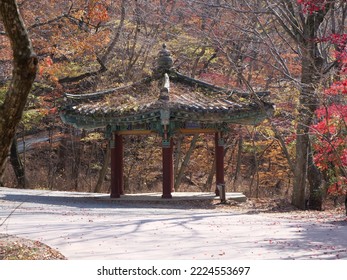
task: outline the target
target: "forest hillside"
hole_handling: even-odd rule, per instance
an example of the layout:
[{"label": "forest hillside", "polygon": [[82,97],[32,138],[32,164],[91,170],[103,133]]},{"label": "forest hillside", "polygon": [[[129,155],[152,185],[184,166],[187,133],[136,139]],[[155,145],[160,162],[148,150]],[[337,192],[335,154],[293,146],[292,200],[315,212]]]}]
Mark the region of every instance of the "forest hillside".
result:
[{"label": "forest hillside", "polygon": [[[279,199],[290,202],[297,207],[321,210],[326,204],[338,206],[346,200],[347,168],[346,124],[347,116],[346,98],[347,90],[347,34],[346,27],[347,3],[342,0],[261,0],[232,1],[214,0],[199,1],[183,0],[68,0],[18,0],[18,6],[38,60],[38,71],[11,146],[5,171],[0,178],[1,185],[6,187],[37,188],[68,191],[110,192],[110,144],[104,129],[85,130],[77,129],[63,123],[59,114],[60,108],[66,104],[65,94],[83,94],[121,87],[144,79],[152,74],[158,53],[164,42],[173,57],[173,67],[188,76],[230,90],[249,92],[251,97],[256,92],[271,92],[265,99],[275,105],[274,115],[257,126],[231,125],[224,137],[225,145],[224,168],[227,191],[243,192],[249,197]],[[174,174],[176,191],[213,191],[215,187],[214,136],[209,134],[174,135]],[[161,137],[155,134],[145,136],[135,135],[124,136],[124,181],[126,193],[134,193],[162,191]],[[13,51],[4,25],[0,22],[0,108],[4,105],[12,77]],[[121,102],[128,96],[115,96]]]}]

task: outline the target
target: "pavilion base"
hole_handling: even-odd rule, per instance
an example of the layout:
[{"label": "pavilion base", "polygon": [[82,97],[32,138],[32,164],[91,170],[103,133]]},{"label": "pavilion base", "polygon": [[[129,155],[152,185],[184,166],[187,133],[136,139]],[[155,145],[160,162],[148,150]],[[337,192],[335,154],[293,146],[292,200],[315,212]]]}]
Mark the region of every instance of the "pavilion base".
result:
[{"label": "pavilion base", "polygon": [[[163,198],[161,192],[152,192],[154,193],[149,193],[127,194],[123,195],[119,198],[115,198],[115,200],[120,201],[140,201],[144,202],[149,201],[159,201],[157,202],[163,201],[167,202],[186,201],[195,201],[199,200],[202,201],[206,200],[215,201],[219,201],[220,197],[216,196],[214,192],[175,192],[173,196],[167,199]],[[243,193],[231,192],[226,192],[226,201],[246,202],[247,198]],[[101,196],[103,197],[98,197],[98,199],[110,199],[110,197]]]}]

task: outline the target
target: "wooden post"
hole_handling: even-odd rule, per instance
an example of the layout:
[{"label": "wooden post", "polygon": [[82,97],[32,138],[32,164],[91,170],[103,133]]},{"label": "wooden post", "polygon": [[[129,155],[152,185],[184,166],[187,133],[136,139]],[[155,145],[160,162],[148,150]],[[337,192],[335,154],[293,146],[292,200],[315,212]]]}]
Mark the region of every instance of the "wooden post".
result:
[{"label": "wooden post", "polygon": [[122,135],[114,134],[113,133],[113,138],[111,142],[111,198],[119,198],[124,192],[123,169],[123,140]]},{"label": "wooden post", "polygon": [[217,196],[221,195],[219,194],[218,185],[223,185],[225,184],[224,179],[224,145],[223,140],[221,137],[221,132],[217,132],[216,134],[215,132],[215,154],[216,174],[216,187],[215,192]]},{"label": "wooden post", "polygon": [[162,198],[172,198],[171,192],[174,190],[174,179],[173,158],[173,146],[172,139],[170,139],[168,144],[163,141],[162,152],[162,156],[163,176],[163,189]]}]

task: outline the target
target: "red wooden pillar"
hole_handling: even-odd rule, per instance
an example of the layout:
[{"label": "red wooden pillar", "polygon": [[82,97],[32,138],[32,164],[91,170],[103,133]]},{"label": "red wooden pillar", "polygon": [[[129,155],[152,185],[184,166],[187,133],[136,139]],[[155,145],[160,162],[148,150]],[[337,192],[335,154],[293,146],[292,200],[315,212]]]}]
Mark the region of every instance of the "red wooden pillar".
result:
[{"label": "red wooden pillar", "polygon": [[114,134],[113,133],[113,138],[111,142],[111,198],[119,198],[124,192],[123,169],[123,153],[124,155],[123,146],[123,140],[122,135]]},{"label": "red wooden pillar", "polygon": [[224,143],[222,138],[221,137],[221,132],[217,132],[216,134],[215,132],[215,153],[216,173],[216,187],[215,192],[218,197],[219,195],[219,191],[217,186],[219,185],[223,185],[225,184],[224,179]]},{"label": "red wooden pillar", "polygon": [[171,192],[174,188],[174,178],[173,157],[173,143],[171,138],[170,142],[167,146],[167,143],[163,143],[162,150],[162,155],[163,175],[163,189],[162,198],[172,198]]}]

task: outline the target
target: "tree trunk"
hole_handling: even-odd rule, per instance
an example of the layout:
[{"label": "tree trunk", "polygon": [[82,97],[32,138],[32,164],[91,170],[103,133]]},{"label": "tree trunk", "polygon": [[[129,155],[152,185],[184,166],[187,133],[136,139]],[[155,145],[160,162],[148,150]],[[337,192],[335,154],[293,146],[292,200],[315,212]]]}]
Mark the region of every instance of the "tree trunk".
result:
[{"label": "tree trunk", "polygon": [[292,204],[297,207],[301,209],[306,209],[305,202],[306,183],[307,173],[307,151],[308,147],[307,142],[308,135],[298,133],[302,130],[301,126],[303,125],[299,124],[297,129],[296,144],[296,152],[295,173],[293,183]]},{"label": "tree trunk", "polygon": [[313,158],[311,146],[309,146],[308,161],[308,175],[307,173],[308,178],[310,194],[309,195],[308,205],[308,209],[321,211],[322,209],[323,196],[322,191],[322,175],[321,173],[315,164]]},{"label": "tree trunk", "polygon": [[10,153],[10,161],[17,179],[17,184],[18,188],[28,188],[29,184],[27,178],[26,179],[25,169],[18,152],[17,140],[14,136],[12,143]]},{"label": "tree trunk", "polygon": [[188,165],[190,158],[195,147],[198,139],[199,134],[195,134],[191,142],[191,144],[185,156],[183,163],[182,163],[176,178],[175,177],[174,186],[175,191],[177,191],[179,186],[181,183],[184,173],[185,170]]},{"label": "tree trunk", "polygon": [[56,166],[56,170],[59,172],[64,173],[66,172],[67,152],[67,140],[66,135],[65,136],[64,134],[60,140],[58,148],[58,161]]},{"label": "tree trunk", "polygon": [[216,161],[215,156],[212,162],[210,171],[207,179],[205,185],[204,183],[203,191],[208,192],[206,191],[211,191],[213,180],[214,176],[216,172],[215,173],[216,167]]},{"label": "tree trunk", "polygon": [[3,103],[0,107],[0,178],[1,178],[5,168],[5,162],[8,156],[9,151],[15,132],[16,127],[21,119],[22,115],[27,99],[29,93],[36,75],[37,70],[38,60],[32,49],[31,43],[27,32],[21,17],[15,0],[0,0],[0,17],[3,23],[6,33],[9,37],[13,53],[13,64],[12,79]]},{"label": "tree trunk", "polygon": [[[305,199],[308,170],[308,154],[310,142],[309,135],[309,129],[312,124],[315,111],[318,108],[319,102],[318,98],[315,92],[315,88],[318,84],[320,79],[320,73],[322,65],[316,44],[312,40],[302,44],[301,46],[302,56],[301,91],[300,92],[296,136],[296,156],[292,203],[293,205],[301,209],[305,209],[306,207]],[[313,186],[312,189],[316,189],[320,187],[320,186]],[[312,34],[308,37],[313,38]]]},{"label": "tree trunk", "polygon": [[94,189],[94,191],[95,193],[99,193],[101,190],[102,185],[104,181],[107,171],[108,168],[110,164],[111,155],[111,151],[110,146],[109,144],[106,149],[106,152],[104,157],[104,161],[101,171],[100,169],[98,180],[96,185]]},{"label": "tree trunk", "polygon": [[[73,129],[73,134],[71,138],[72,151],[74,160],[73,160],[71,168],[71,176],[74,183],[74,188],[77,192],[79,188],[79,178],[81,163],[82,146],[80,141],[81,137],[75,135],[76,131],[74,130]],[[83,135],[82,138],[84,137]]]},{"label": "tree trunk", "polygon": [[174,173],[174,178],[176,178],[178,174],[179,170],[180,163],[181,159],[182,149],[182,143],[184,139],[184,135],[180,134],[181,135],[178,135],[176,144],[175,145],[176,149],[175,154]]},{"label": "tree trunk", "polygon": [[323,61],[318,46],[317,38],[320,37],[320,29],[334,1],[324,1],[324,6],[313,12],[304,12],[299,1],[280,0],[282,1],[267,1],[270,5],[268,6],[279,24],[283,29],[294,41],[298,45],[301,56],[301,85],[299,100],[299,106],[297,116],[296,139],[295,155],[296,153],[295,163],[292,169],[294,173],[292,203],[295,206],[301,209],[305,209],[305,200],[306,184],[308,172],[308,150],[310,141],[308,132],[313,120],[314,114],[318,106],[318,99],[314,89],[320,84]]},{"label": "tree trunk", "polygon": [[243,146],[243,138],[244,137],[240,136],[238,142],[238,146],[237,161],[236,165],[234,178],[233,183],[234,186],[233,187],[234,192],[236,192],[239,179],[239,177],[241,169],[242,150]]}]

